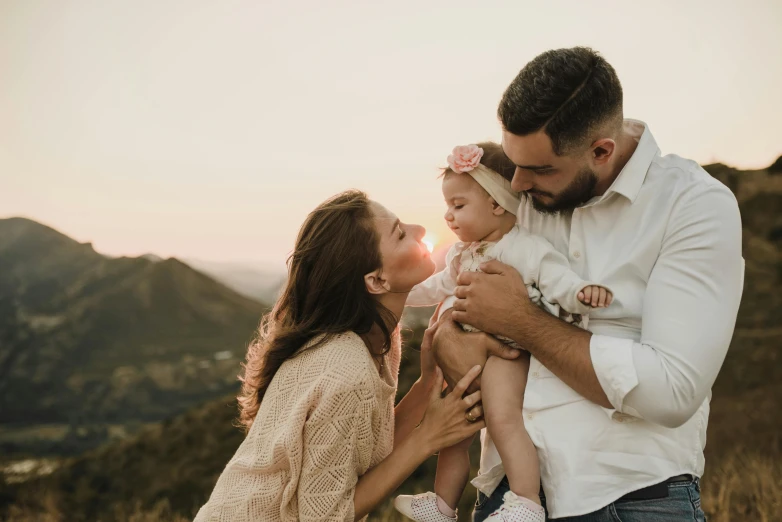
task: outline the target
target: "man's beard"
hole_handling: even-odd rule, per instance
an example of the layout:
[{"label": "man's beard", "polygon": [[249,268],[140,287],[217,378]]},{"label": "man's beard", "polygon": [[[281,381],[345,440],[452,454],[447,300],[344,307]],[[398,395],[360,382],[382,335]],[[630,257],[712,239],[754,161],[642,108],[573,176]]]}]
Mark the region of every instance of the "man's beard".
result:
[{"label": "man's beard", "polygon": [[[580,170],[574,180],[561,192],[555,196],[551,193],[530,191],[524,192],[531,200],[534,208],[539,212],[547,214],[557,214],[563,211],[571,210],[584,204],[592,198],[598,181],[597,175],[590,168],[586,167]],[[545,203],[535,198],[535,195],[543,195],[553,200],[549,203]]]}]

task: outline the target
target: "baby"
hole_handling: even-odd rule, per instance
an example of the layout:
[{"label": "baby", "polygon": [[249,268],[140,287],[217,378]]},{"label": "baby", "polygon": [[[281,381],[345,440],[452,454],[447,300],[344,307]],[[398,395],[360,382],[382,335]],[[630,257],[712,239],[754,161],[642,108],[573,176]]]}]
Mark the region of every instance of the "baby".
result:
[{"label": "baby", "polygon": [[[586,314],[591,308],[609,306],[613,295],[606,287],[584,280],[571,270],[567,259],[543,238],[532,234],[515,222],[521,196],[511,189],[510,182],[499,173],[512,174],[514,167],[497,143],[486,143],[456,147],[448,158],[449,167],[444,171],[442,189],[448,209],[444,219],[460,240],[446,255],[446,268],[412,289],[406,304],[410,306],[436,305],[453,295],[458,274],[463,271],[478,271],[481,263],[496,259],[515,268],[526,283],[531,299],[552,313],[578,326],[586,327]],[[511,489],[505,496],[503,505],[488,518],[496,520],[545,521],[545,514],[539,500],[540,474],[536,450],[524,427],[522,409],[530,355],[526,355],[511,361],[492,356],[486,363],[482,376],[482,397],[487,429],[483,436],[496,446],[502,461],[502,468],[477,477],[472,483],[488,496],[506,475]],[[456,519],[456,507],[469,477],[468,448],[473,440],[469,439],[439,453],[434,491],[414,496],[401,495],[394,500],[396,509],[411,519],[421,522],[452,521]],[[476,331],[468,325],[461,325],[465,330]],[[509,339],[500,338],[510,344],[515,344]]]}]

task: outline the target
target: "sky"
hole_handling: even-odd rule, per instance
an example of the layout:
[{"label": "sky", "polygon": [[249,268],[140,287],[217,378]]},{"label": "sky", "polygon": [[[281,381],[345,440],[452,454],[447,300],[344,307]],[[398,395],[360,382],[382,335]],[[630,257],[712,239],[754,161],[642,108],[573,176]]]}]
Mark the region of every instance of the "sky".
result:
[{"label": "sky", "polygon": [[1,0],[0,9],[0,217],[22,216],[40,221],[109,255],[155,255],[248,263],[281,271],[306,214],[331,194],[358,187],[409,223],[421,223],[439,244],[456,241],[443,222],[444,206],[437,177],[453,146],[501,137],[495,109],[504,89],[527,62],[546,49],[584,45],[597,49],[614,66],[623,84],[626,116],[646,121],[664,154],[673,153],[704,163],[721,162],[743,168],[764,168],[782,153],[782,4],[779,0],[638,2],[399,0],[392,2],[327,1],[139,0]]}]

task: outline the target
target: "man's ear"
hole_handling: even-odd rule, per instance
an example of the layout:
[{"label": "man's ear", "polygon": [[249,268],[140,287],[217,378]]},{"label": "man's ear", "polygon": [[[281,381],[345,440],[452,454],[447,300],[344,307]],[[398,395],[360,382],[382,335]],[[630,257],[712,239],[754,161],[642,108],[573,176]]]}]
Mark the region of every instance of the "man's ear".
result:
[{"label": "man's ear", "polygon": [[390,286],[387,280],[382,278],[382,269],[378,269],[365,275],[364,279],[366,287],[369,293],[375,295],[380,295],[390,291]]},{"label": "man's ear", "polygon": [[610,138],[604,138],[594,142],[592,145],[592,158],[596,166],[597,165],[602,165],[606,164],[616,150],[616,142]]},{"label": "man's ear", "polygon": [[493,198],[491,198],[492,206],[492,211],[493,215],[498,216],[503,215],[506,211],[506,209],[498,204]]}]

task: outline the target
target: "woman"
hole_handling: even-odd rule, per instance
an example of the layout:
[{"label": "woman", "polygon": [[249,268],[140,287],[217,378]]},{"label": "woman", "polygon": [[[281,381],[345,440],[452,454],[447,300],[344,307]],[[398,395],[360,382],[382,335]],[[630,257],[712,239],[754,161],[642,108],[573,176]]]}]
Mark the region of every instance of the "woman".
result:
[{"label": "woman", "polygon": [[309,215],[301,229],[289,265],[288,284],[248,352],[242,391],[239,397],[242,423],[248,428],[247,436],[221,475],[210,498],[196,516],[196,522],[229,522],[317,520],[347,521],[360,520],[385,499],[429,456],[472,435],[485,425],[482,421],[470,423],[467,418],[480,399],[480,392],[461,398],[472,380],[481,372],[477,366],[445,398],[441,398],[443,379],[428,350],[430,331],[422,344],[422,375],[394,410],[394,405],[401,349],[397,325],[410,289],[431,275],[436,268],[421,240],[425,231],[421,226],[402,224],[393,214],[358,191],[347,191],[323,203]]}]

